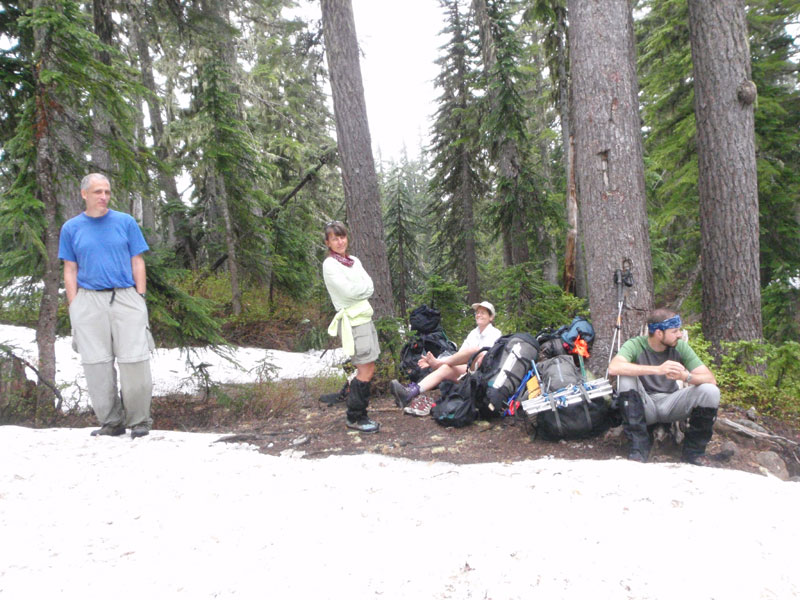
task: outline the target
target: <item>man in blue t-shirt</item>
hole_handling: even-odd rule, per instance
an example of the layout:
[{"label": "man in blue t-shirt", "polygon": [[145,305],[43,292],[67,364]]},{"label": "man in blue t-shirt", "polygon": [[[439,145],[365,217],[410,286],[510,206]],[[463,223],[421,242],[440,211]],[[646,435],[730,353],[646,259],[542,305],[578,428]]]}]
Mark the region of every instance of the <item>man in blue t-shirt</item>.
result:
[{"label": "man in blue t-shirt", "polygon": [[[706,464],[705,449],[712,436],[712,430],[720,400],[720,392],[713,374],[703,363],[683,338],[680,317],[675,313],[666,309],[657,309],[648,316],[648,335],[635,337],[624,343],[609,365],[609,375],[619,376],[617,388],[625,432],[631,442],[629,459],[646,462],[651,445],[647,425],[667,423],[689,419],[682,454],[683,460],[695,464]],[[683,382],[683,387],[678,386],[678,381]]]},{"label": "man in blue t-shirt", "polygon": [[[147,435],[151,427],[150,408],[152,396],[152,381],[149,358],[154,345],[149,329],[146,297],[146,270],[142,254],[149,248],[136,221],[130,215],[109,209],[110,183],[105,175],[95,173],[85,176],[81,183],[81,193],[87,210],[63,224],[59,242],[59,258],[64,261],[64,280],[73,337],[73,348],[80,353],[92,406],[101,426],[92,435],[122,435],[130,426],[132,439]],[[118,392],[115,360],[119,371],[120,389]]]}]

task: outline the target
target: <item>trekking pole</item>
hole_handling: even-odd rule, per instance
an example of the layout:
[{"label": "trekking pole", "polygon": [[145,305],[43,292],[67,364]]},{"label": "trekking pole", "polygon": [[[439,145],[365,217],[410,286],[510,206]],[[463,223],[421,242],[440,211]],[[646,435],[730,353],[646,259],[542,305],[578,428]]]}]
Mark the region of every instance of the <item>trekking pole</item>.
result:
[{"label": "trekking pole", "polygon": [[616,269],[614,275],[613,281],[617,288],[617,296],[618,312],[615,325],[615,330],[609,350],[609,357],[605,377],[608,378],[608,368],[613,357],[615,344],[617,353],[621,346],[621,320],[623,309],[625,302],[624,287],[632,287],[634,282],[631,270],[632,264],[631,259],[625,258],[622,262],[622,269]]}]

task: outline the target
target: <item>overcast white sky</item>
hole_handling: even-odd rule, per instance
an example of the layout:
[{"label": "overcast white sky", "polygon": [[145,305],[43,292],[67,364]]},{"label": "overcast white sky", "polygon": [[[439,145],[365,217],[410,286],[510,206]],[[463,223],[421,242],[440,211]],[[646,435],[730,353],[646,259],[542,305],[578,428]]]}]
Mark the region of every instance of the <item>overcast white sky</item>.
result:
[{"label": "overcast white sky", "polygon": [[[357,35],[362,53],[361,69],[372,141],[376,160],[399,160],[405,145],[409,157],[417,156],[421,145],[426,144],[437,93],[432,82],[439,72],[434,62],[439,55],[439,47],[445,40],[437,35],[444,27],[443,15],[437,0],[352,0]],[[319,1],[302,0],[300,12],[307,18],[320,19]]]}]

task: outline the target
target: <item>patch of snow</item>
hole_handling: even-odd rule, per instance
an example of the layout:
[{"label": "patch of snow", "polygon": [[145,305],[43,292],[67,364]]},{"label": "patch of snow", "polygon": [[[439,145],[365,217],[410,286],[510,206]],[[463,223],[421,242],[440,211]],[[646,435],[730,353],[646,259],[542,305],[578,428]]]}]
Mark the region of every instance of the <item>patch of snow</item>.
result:
[{"label": "patch of snow", "polygon": [[[265,369],[271,380],[315,377],[323,375],[343,375],[340,365],[347,359],[341,348],[325,352],[317,350],[301,353],[288,352],[255,348],[235,348],[225,357],[207,348],[194,349],[189,357],[194,365],[203,365],[211,381],[218,383],[243,383],[257,381]],[[163,395],[175,392],[194,392],[197,388],[198,380],[192,378],[193,370],[187,362],[187,355],[179,349],[156,348],[151,357],[151,366],[155,395]],[[72,350],[72,336],[58,337],[55,343],[56,361],[56,384],[63,387],[62,394],[68,405],[88,406],[85,378],[78,353]],[[34,329],[0,324],[0,342],[14,347],[16,353],[35,365],[37,361],[36,333]],[[36,379],[35,374],[27,368],[27,375],[32,380]]]},{"label": "patch of snow", "polygon": [[800,529],[795,509],[800,503],[800,485],[736,471],[667,464],[642,464],[626,461],[571,461],[544,459],[515,463],[460,466],[441,462],[417,462],[374,455],[340,456],[317,460],[261,455],[250,445],[214,443],[221,435],[157,431],[142,439],[89,437],[90,429],[35,430],[0,426],[0,596],[11,598],[135,598],[248,599],[252,598],[401,599],[520,598],[735,599],[800,597],[800,578],[794,552]]}]

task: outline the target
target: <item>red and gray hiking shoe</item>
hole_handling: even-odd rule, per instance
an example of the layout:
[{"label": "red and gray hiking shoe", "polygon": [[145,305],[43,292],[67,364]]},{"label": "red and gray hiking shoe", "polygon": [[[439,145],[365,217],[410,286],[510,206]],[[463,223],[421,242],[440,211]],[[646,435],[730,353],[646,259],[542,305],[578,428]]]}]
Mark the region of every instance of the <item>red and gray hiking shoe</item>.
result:
[{"label": "red and gray hiking shoe", "polygon": [[417,416],[426,416],[430,414],[432,407],[434,403],[432,399],[427,396],[421,395],[412,400],[404,409],[405,413]]}]

